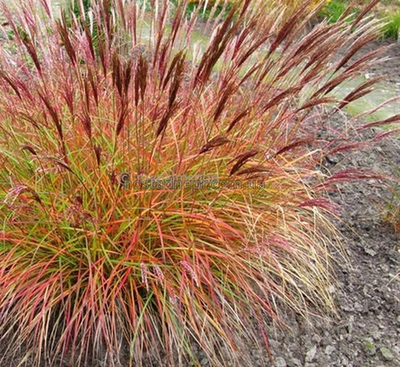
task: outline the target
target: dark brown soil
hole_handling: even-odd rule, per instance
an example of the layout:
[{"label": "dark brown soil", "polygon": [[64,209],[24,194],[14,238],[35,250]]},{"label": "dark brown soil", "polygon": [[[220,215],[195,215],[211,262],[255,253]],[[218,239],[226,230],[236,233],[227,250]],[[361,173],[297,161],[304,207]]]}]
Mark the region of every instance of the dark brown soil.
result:
[{"label": "dark brown soil", "polygon": [[[400,238],[391,225],[383,221],[384,203],[391,197],[388,189],[375,179],[362,183],[342,185],[337,193],[331,195],[333,200],[341,205],[343,222],[338,225],[344,239],[344,243],[349,256],[349,263],[335,266],[340,286],[334,293],[340,318],[329,323],[311,319],[311,326],[302,321],[298,322],[293,316],[287,318],[292,329],[292,333],[277,333],[270,341],[275,354],[275,367],[305,366],[309,367],[330,366],[352,366],[356,367],[381,366],[400,366],[400,279],[395,275],[399,273],[400,257]],[[331,171],[346,168],[371,168],[390,175],[394,167],[400,167],[400,141],[388,140],[377,146],[343,159],[333,166],[329,167]]]}]

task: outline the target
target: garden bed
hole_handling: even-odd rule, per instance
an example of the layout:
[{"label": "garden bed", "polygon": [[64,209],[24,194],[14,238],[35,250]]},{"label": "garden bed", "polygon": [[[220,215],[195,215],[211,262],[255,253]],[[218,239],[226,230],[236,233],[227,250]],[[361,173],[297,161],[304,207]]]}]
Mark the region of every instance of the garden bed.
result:
[{"label": "garden bed", "polygon": [[[342,220],[338,224],[350,262],[338,264],[335,269],[340,283],[332,292],[336,301],[338,316],[329,320],[316,317],[312,318],[307,322],[291,313],[279,315],[289,328],[270,327],[269,343],[273,354],[272,360],[265,351],[262,355],[258,348],[254,347],[252,366],[300,367],[341,366],[367,367],[380,366],[394,367],[400,365],[400,346],[398,337],[400,329],[400,280],[394,276],[399,271],[400,259],[399,237],[390,225],[383,221],[384,203],[389,199],[390,193],[377,179],[364,182],[342,185],[330,196],[334,201],[342,206]],[[388,138],[379,144],[362,152],[335,158],[325,165],[332,172],[345,168],[371,168],[388,176],[393,173],[393,169],[400,166],[400,140],[393,138]],[[395,84],[400,82],[400,42],[390,48],[386,56],[393,58],[385,63],[376,66],[369,72],[387,77],[388,81]],[[344,122],[346,115],[337,115],[328,123],[333,127]],[[17,366],[22,360],[15,359],[4,362],[2,366]],[[199,352],[203,367],[210,365],[206,357]],[[380,46],[382,42],[376,42],[369,45],[364,52]],[[93,366],[103,366],[102,361],[93,361]],[[126,367],[128,362],[121,358],[121,365]]]}]

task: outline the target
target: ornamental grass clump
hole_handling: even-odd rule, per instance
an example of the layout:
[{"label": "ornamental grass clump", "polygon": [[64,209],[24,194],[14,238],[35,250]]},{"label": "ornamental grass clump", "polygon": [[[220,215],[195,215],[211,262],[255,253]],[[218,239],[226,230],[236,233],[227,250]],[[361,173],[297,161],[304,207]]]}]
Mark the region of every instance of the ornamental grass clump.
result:
[{"label": "ornamental grass clump", "polygon": [[[280,9],[265,12],[261,2],[248,0],[234,6],[227,16],[197,23],[198,10],[188,19],[185,14],[186,0],[175,6],[170,1],[134,2],[117,0],[91,1],[89,11],[79,2],[80,12],[54,14],[48,0],[25,2],[11,9],[2,1],[2,10],[8,22],[3,23],[0,56],[0,185],[1,189],[0,270],[0,340],[3,362],[19,356],[32,365],[84,365],[100,359],[107,365],[184,364],[206,357],[215,365],[243,363],[254,347],[268,346],[266,327],[280,317],[279,304],[305,316],[310,312],[321,315],[334,309],[331,293],[331,254],[337,243],[330,217],[336,209],[322,194],[335,183],[369,175],[352,171],[324,175],[319,168],[324,157],[335,152],[359,147],[351,139],[355,129],[339,128],[331,139],[322,134],[328,116],[370,91],[375,80],[370,80],[352,91],[345,99],[337,102],[331,92],[344,81],[353,78],[368,68],[380,52],[374,51],[355,62],[353,55],[379,33],[379,25],[360,16],[351,26],[344,20],[330,26],[323,22],[306,35],[302,33],[310,15],[302,6],[285,22]],[[210,37],[206,47],[193,41],[199,28]],[[341,58],[333,57],[341,45],[348,48]],[[173,178],[183,184],[171,187]]]}]

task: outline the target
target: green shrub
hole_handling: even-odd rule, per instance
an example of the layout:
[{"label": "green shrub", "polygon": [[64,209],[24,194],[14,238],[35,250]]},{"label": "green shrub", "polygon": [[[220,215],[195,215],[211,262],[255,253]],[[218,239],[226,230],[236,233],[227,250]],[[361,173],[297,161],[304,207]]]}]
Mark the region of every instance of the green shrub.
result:
[{"label": "green shrub", "polygon": [[355,7],[349,8],[349,1],[345,0],[333,0],[328,2],[324,5],[319,13],[319,17],[327,19],[329,23],[334,23],[338,21],[344,16],[345,18],[347,15],[347,20],[350,22],[354,20],[359,12]]},{"label": "green shrub", "polygon": [[[26,8],[22,11],[4,11],[15,39],[4,39],[0,54],[0,183],[1,191],[0,272],[0,342],[7,347],[3,357],[16,356],[23,345],[32,365],[56,365],[59,357],[72,365],[82,365],[99,356],[108,365],[116,364],[124,342],[133,365],[143,365],[149,352],[156,364],[185,364],[188,359],[196,360],[195,348],[199,346],[215,366],[222,365],[228,352],[233,363],[247,358],[249,349],[241,346],[240,341],[267,345],[266,326],[273,319],[279,320],[279,303],[305,316],[310,309],[321,314],[332,309],[330,263],[336,233],[329,215],[335,208],[322,194],[333,184],[363,176],[350,170],[327,177],[318,168],[325,155],[356,146],[344,130],[330,140],[319,137],[328,107],[341,108],[369,91],[373,80],[359,87],[341,101],[336,101],[328,94],[344,81],[366,71],[377,51],[356,62],[351,57],[378,33],[378,25],[359,19],[352,26],[342,22],[330,26],[322,24],[300,39],[307,17],[306,7],[299,9],[288,21],[279,20],[279,9],[267,12],[254,1],[245,1],[214,28],[205,51],[190,43],[196,18],[185,18],[186,1],[177,7],[163,0],[147,12],[135,2],[92,1],[93,19],[83,23],[69,14],[58,21],[47,8]],[[145,186],[158,176],[192,179],[190,186],[172,189],[164,183],[156,191]],[[350,46],[342,58],[335,59],[335,50],[344,45]],[[195,176],[219,181],[199,187]],[[239,187],[225,187],[235,179]]]},{"label": "green shrub", "polygon": [[398,171],[395,180],[393,180],[390,186],[391,192],[392,193],[390,201],[387,204],[386,214],[386,218],[385,218],[388,222],[392,224],[396,232],[400,232],[400,171]]},{"label": "green shrub", "polygon": [[399,38],[400,30],[400,11],[392,13],[386,17],[386,23],[383,28],[383,33],[384,37],[389,38],[397,39]]}]

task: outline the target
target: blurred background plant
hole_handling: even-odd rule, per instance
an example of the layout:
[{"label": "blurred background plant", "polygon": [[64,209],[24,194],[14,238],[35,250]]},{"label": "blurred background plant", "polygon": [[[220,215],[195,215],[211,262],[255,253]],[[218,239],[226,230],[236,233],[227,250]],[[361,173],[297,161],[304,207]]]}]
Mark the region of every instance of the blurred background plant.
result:
[{"label": "blurred background plant", "polygon": [[347,16],[347,20],[350,22],[354,20],[359,12],[359,8],[352,6],[349,7],[349,0],[333,0],[326,3],[318,13],[318,17],[323,19],[327,19],[329,23],[334,23],[338,21],[343,15]]},{"label": "blurred background plant", "polygon": [[[241,2],[237,0],[189,0],[189,4],[188,9],[189,13],[191,13],[200,6],[202,9],[201,13],[202,17],[207,18],[211,15],[216,16],[223,12],[229,11],[233,3],[234,4],[238,4]],[[283,16],[286,18],[295,12],[299,7],[299,6],[303,6],[305,2],[300,0],[260,0],[259,2],[266,10],[268,9],[272,10],[277,8],[284,9]],[[312,1],[308,1],[307,10],[312,11],[324,4],[327,4],[331,2],[331,0],[316,0]],[[175,4],[179,2],[179,0],[175,0]]]},{"label": "blurred background plant", "polygon": [[390,189],[392,194],[391,198],[387,204],[385,219],[390,223],[391,223],[397,232],[400,232],[400,170],[399,170],[395,179],[391,182]]},{"label": "blurred background plant", "polygon": [[[387,38],[398,39],[400,28],[400,0],[384,0],[378,4],[374,11],[375,16],[383,21],[384,25],[382,27],[382,37]],[[344,13],[347,16],[349,21],[353,20],[364,6],[369,2],[367,1],[334,0],[326,2],[318,13],[318,17],[321,19],[326,19],[331,23],[337,22]]]},{"label": "blurred background plant", "polygon": [[[329,23],[336,23],[344,14],[349,22],[354,20],[368,1],[334,0],[319,0],[309,2],[308,9],[310,11],[317,9],[316,18],[321,20],[326,18]],[[376,8],[374,15],[386,23],[382,28],[382,34],[384,38],[398,39],[400,28],[400,0],[387,0],[381,2]],[[196,9],[201,8],[199,15],[203,18],[216,17],[222,13],[226,15],[231,8],[232,4],[238,3],[237,0],[189,0],[187,10],[188,15],[192,14]],[[260,0],[264,7],[271,9],[275,7],[285,8],[284,16],[288,18],[304,2],[297,0],[281,0],[277,1],[265,0]],[[176,5],[180,0],[174,0]]]},{"label": "blurred background plant", "polygon": [[[154,365],[199,363],[199,348],[214,366],[247,362],[254,347],[269,347],[265,327],[273,320],[280,321],[280,304],[302,315],[334,313],[332,294],[332,251],[342,251],[331,219],[338,209],[323,196],[334,184],[374,175],[350,170],[331,175],[320,170],[326,156],[362,146],[352,138],[361,131],[388,123],[384,120],[348,129],[347,123],[327,137],[326,121],[351,102],[370,92],[377,79],[368,80],[337,101],[329,92],[366,71],[383,50],[375,50],[357,61],[352,58],[364,45],[378,36],[380,26],[376,21],[363,19],[367,9],[351,24],[340,20],[333,25],[320,24],[304,37],[312,2],[301,3],[288,18],[279,6],[268,9],[259,1],[247,0],[233,5],[222,20],[197,23],[198,12],[187,18],[187,2],[154,1],[150,3],[92,0],[89,7],[69,8],[61,19],[54,15],[48,1],[28,2],[12,11],[2,2],[7,23],[1,29],[4,35],[12,29],[14,37],[4,37],[0,55],[0,186],[1,190],[0,273],[0,343],[7,346],[2,357],[16,356],[24,345],[32,365],[55,365],[60,358],[72,365],[86,364],[96,357],[108,365],[119,364],[124,344],[129,363],[142,366],[149,355]],[[196,191],[184,189],[126,190],[120,178],[126,172],[132,177],[215,176],[220,179],[261,180],[264,188],[256,190],[207,188]],[[198,26],[208,38],[203,49],[193,38]],[[343,46],[345,51],[339,58],[336,52]]]},{"label": "blurred background plant", "polygon": [[399,10],[396,12],[391,13],[385,16],[384,20],[385,19],[386,23],[383,27],[383,33],[384,37],[398,40],[400,36],[400,7]]}]

